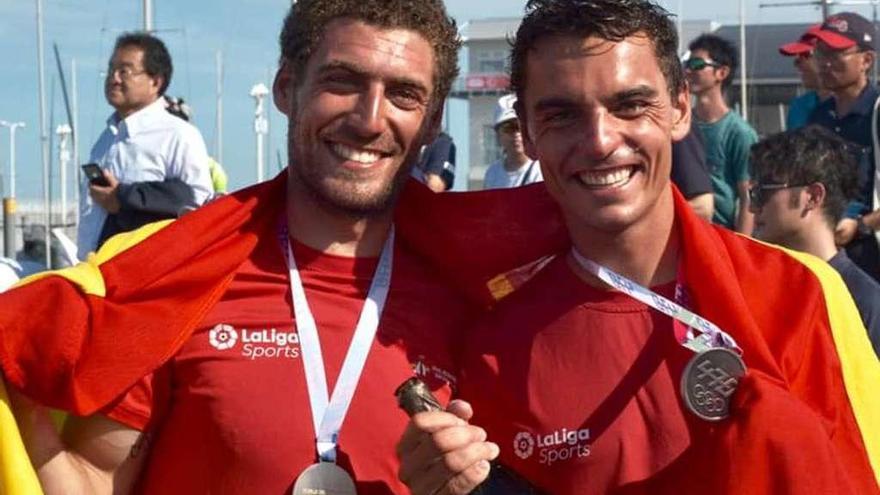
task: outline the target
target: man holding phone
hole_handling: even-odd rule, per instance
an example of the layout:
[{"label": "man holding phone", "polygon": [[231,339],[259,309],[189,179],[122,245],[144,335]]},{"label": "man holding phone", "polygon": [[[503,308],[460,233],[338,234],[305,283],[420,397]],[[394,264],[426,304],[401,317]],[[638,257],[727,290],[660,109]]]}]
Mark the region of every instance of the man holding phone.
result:
[{"label": "man holding phone", "polygon": [[163,42],[154,36],[143,33],[126,33],[118,38],[108,66],[105,84],[105,96],[115,111],[107,121],[107,127],[92,148],[89,164],[82,166],[86,177],[80,207],[80,221],[77,239],[79,258],[83,259],[114,234],[134,229],[152,221],[175,217],[182,208],[201,205],[212,192],[206,147],[199,132],[195,127],[167,113],[162,96],[169,85],[173,69],[171,58]]}]

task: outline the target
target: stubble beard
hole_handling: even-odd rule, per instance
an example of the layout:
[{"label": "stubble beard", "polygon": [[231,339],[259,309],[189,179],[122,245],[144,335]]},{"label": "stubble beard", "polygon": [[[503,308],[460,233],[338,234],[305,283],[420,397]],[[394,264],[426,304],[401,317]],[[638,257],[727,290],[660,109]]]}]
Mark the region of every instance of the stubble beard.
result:
[{"label": "stubble beard", "polygon": [[395,205],[400,192],[415,165],[417,156],[424,133],[424,128],[420,131],[395,174],[386,180],[375,191],[371,183],[364,183],[355,171],[339,167],[329,171],[318,167],[310,166],[309,162],[313,160],[306,147],[297,145],[298,140],[308,141],[307,136],[298,136],[293,121],[288,128],[289,173],[294,182],[300,185],[302,190],[317,204],[324,209],[355,219],[370,218],[388,213]]}]

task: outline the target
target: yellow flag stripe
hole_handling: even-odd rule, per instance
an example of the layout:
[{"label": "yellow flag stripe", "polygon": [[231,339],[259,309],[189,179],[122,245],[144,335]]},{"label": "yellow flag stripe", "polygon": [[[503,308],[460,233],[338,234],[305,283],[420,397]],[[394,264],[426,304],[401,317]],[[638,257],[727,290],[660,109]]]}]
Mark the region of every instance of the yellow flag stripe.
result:
[{"label": "yellow flag stripe", "polygon": [[10,407],[4,382],[0,379],[0,495],[41,495],[42,491],[36,474],[31,464],[23,443],[15,420]]},{"label": "yellow flag stripe", "polygon": [[807,267],[819,280],[823,290],[826,306],[836,350],[841,363],[844,384],[872,467],[880,485],[880,394],[876,393],[877,384],[880,384],[880,361],[875,354],[860,316],[851,295],[837,271],[827,263],[811,255],[789,250],[784,250]]},{"label": "yellow flag stripe", "polygon": [[100,265],[141,242],[154,234],[172,222],[174,220],[166,220],[145,225],[137,230],[113,236],[95,253],[91,253],[86,261],[71,267],[59,270],[42,272],[23,279],[14,286],[16,287],[24,285],[52,276],[59,276],[78,286],[83,293],[104,298],[106,294],[106,289],[102,275],[99,269]]},{"label": "yellow flag stripe", "polygon": [[[0,495],[36,495],[43,494],[40,485],[21,438],[16,422],[9,404],[8,397],[4,383],[0,378]],[[79,287],[85,294],[104,297],[107,292],[99,266],[148,238],[169,224],[173,220],[167,220],[150,224],[131,232],[120,234],[111,238],[95,253],[90,254],[87,261],[65,269],[39,273],[21,280],[16,286],[26,285],[51,276],[60,276]],[[56,421],[60,422],[64,416],[55,416]]]}]

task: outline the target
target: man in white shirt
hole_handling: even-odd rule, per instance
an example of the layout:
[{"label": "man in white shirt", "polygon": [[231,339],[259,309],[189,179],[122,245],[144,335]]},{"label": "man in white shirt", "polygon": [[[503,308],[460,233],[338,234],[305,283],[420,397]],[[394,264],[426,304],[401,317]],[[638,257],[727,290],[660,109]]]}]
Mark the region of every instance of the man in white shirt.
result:
[{"label": "man in white shirt", "polygon": [[19,280],[19,275],[22,269],[20,265],[15,260],[8,258],[0,257],[0,292],[4,292]]},{"label": "man in white shirt", "polygon": [[83,259],[112,235],[164,218],[174,218],[182,208],[201,205],[212,192],[206,147],[198,129],[168,113],[162,97],[170,82],[173,69],[170,55],[161,40],[145,33],[122,34],[117,40],[107,71],[105,93],[108,103],[116,109],[107,121],[107,126],[91,150],[90,161],[103,168],[104,184],[85,182],[80,207],[80,222],[77,241],[79,258]]},{"label": "man in white shirt", "polygon": [[498,139],[503,151],[503,157],[488,168],[484,180],[484,189],[494,189],[516,187],[522,186],[543,180],[539,163],[527,156],[524,149],[521,131],[514,107],[516,96],[512,94],[500,98],[497,105],[495,115],[495,128]]}]

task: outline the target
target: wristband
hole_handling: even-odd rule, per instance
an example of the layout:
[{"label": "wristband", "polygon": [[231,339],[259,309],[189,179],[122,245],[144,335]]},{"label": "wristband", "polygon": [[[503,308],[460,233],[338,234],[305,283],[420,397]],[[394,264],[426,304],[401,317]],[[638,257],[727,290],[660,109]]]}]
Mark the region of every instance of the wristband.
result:
[{"label": "wristband", "polygon": [[858,234],[863,235],[871,235],[875,232],[871,227],[864,222],[864,216],[860,215],[856,217],[857,225],[857,230]]}]

